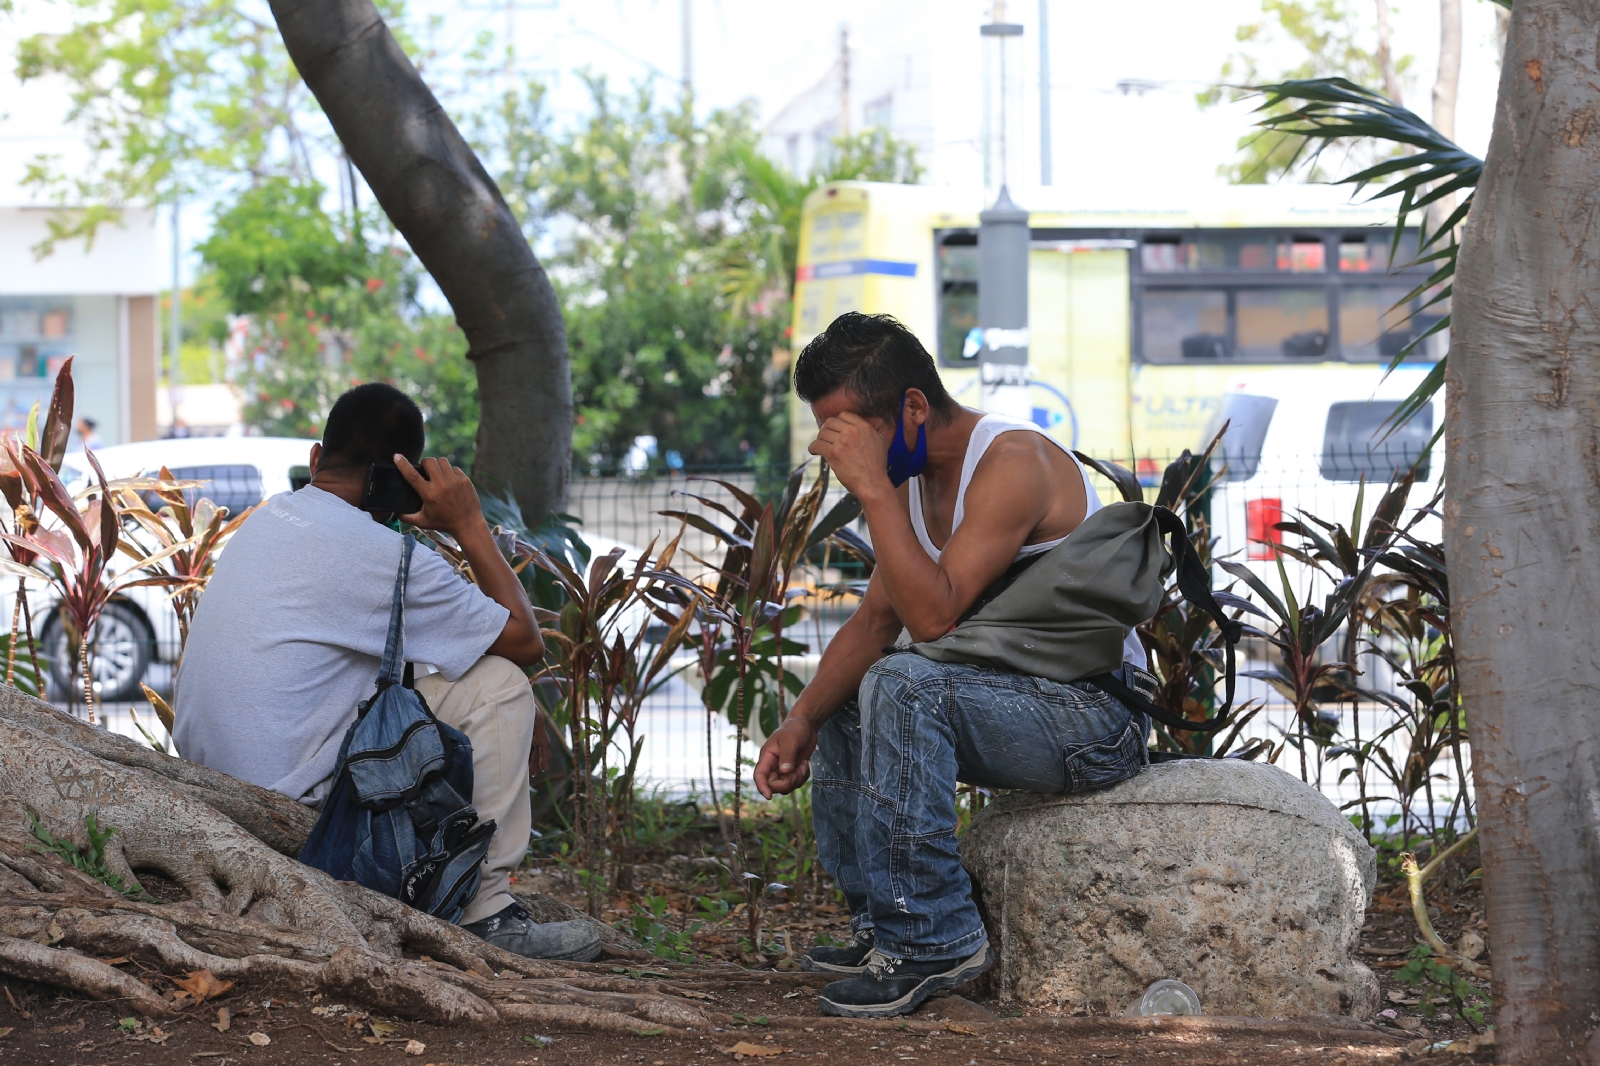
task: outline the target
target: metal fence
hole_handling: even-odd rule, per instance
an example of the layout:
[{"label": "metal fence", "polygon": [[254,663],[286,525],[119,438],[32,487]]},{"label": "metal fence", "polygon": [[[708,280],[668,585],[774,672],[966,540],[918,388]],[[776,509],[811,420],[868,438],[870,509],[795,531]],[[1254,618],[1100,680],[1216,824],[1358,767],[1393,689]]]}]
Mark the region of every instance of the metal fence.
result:
[{"label": "metal fence", "polygon": [[[1326,478],[1323,456],[1276,456],[1257,464],[1249,479],[1233,480],[1202,471],[1198,476],[1214,482],[1204,506],[1214,536],[1216,554],[1245,562],[1275,589],[1287,578],[1299,603],[1317,602],[1333,588],[1327,578],[1292,560],[1280,560],[1260,541],[1285,539],[1273,526],[1309,513],[1330,522],[1351,525],[1359,498],[1363,514],[1370,516],[1389,473],[1378,467],[1374,484]],[[640,549],[683,532],[677,567],[690,575],[722,557],[716,538],[661,512],[685,511],[725,525],[728,518],[695,497],[705,497],[738,511],[733,494],[717,480],[766,500],[780,495],[788,471],[743,469],[622,477],[578,477],[573,480],[567,509],[585,535]],[[648,785],[675,794],[704,793],[711,777],[722,787],[732,779],[735,733],[724,717],[705,711],[694,667],[688,665],[648,699],[637,729],[644,740],[639,775]],[[1335,802],[1366,810],[1380,819],[1397,811],[1370,764],[1363,777],[1350,751],[1349,738],[1371,739],[1391,730],[1382,747],[1393,765],[1403,765],[1413,741],[1396,711],[1371,700],[1325,707],[1325,713],[1338,716],[1339,744],[1308,751],[1306,777]],[[785,634],[807,645],[806,655],[789,665],[803,678],[859,601],[847,587],[850,574],[833,567],[822,573],[814,567],[806,574],[803,621]],[[1276,743],[1298,730],[1292,708],[1267,682],[1241,676],[1238,702],[1261,701],[1266,707],[1244,730],[1244,739],[1259,737]],[[1447,755],[1435,765],[1431,785],[1435,822],[1450,811],[1471,758],[1465,752],[1461,768]],[[103,710],[110,729],[138,737],[133,715],[163,744],[167,737],[142,705],[108,704]],[[1397,693],[1403,680],[1370,648],[1358,658],[1361,687]],[[1137,471],[1152,501],[1168,462],[1142,457],[1122,464]],[[1267,669],[1270,648],[1264,641],[1247,642],[1240,672]],[[169,668],[157,663],[146,679],[160,693],[170,690]],[[1411,507],[1427,504],[1437,480],[1436,470],[1430,482],[1413,490]],[[1300,756],[1288,745],[1278,761],[1286,771],[1301,773]],[[1109,483],[1097,475],[1092,478],[1103,501],[1120,498]],[[1437,537],[1437,518],[1425,518],[1416,533],[1423,538]],[[823,512],[844,495],[835,484],[829,491]],[[1335,473],[1364,472],[1346,461]],[[1238,582],[1218,570],[1217,586]],[[754,758],[754,745],[746,743],[744,758]]]}]

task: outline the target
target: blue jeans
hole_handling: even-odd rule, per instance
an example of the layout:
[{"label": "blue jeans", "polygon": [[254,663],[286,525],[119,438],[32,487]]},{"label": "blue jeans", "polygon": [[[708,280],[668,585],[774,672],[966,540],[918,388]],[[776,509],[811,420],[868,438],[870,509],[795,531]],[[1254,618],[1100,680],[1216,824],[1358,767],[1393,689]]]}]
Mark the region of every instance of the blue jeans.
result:
[{"label": "blue jeans", "polygon": [[[1053,794],[1103,788],[1135,775],[1146,761],[1149,720],[1091,685],[1062,683],[980,667],[940,663],[906,651],[881,658],[863,678],[858,701],[845,705],[822,727],[812,760],[814,821],[821,861],[847,898],[854,933],[874,935],[876,948],[894,957],[934,960],[966,957],[983,945],[985,934],[957,848],[956,782]],[[1154,689],[1129,666],[1128,683],[1150,694]]]}]

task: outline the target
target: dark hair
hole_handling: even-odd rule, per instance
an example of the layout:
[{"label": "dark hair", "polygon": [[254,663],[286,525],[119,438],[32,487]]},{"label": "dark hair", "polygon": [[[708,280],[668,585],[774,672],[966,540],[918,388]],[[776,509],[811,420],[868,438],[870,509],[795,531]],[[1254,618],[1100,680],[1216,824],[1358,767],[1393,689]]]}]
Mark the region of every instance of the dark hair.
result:
[{"label": "dark hair", "polygon": [[912,387],[923,392],[937,416],[948,416],[957,406],[941,381],[933,359],[914,334],[891,315],[850,312],[841,315],[804,347],[795,364],[794,387],[799,398],[810,405],[842,388],[860,397],[866,408],[860,413],[894,421],[898,419],[902,395]]},{"label": "dark hair", "polygon": [[421,411],[411,399],[393,386],[383,383],[370,383],[351,388],[336,401],[328,415],[323,432],[321,467],[328,469],[364,468],[373,463],[391,463],[396,452],[415,464],[420,460],[424,444],[424,423]]}]

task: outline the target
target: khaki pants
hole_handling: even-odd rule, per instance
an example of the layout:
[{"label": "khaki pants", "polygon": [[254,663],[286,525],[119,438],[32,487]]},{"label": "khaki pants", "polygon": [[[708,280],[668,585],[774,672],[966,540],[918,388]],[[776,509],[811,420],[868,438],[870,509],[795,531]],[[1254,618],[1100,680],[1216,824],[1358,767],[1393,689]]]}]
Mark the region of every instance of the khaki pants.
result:
[{"label": "khaki pants", "polygon": [[454,683],[435,673],[416,679],[415,688],[440,720],[464,732],[472,742],[474,758],[473,804],[480,818],[498,824],[483,863],[480,891],[466,909],[459,923],[468,924],[492,916],[514,902],[509,892],[510,877],[526,855],[531,829],[528,765],[536,718],[536,702],[530,683],[520,668],[499,656],[484,656]]}]

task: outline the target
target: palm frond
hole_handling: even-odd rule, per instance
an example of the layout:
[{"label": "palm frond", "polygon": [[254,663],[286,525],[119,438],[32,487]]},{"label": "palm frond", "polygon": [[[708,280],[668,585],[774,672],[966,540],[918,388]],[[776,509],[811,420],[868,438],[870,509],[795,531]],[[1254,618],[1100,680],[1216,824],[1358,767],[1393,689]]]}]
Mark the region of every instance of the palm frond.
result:
[{"label": "palm frond", "polygon": [[[1399,196],[1396,223],[1390,249],[1391,264],[1399,256],[1402,234],[1411,215],[1419,215],[1417,255],[1407,266],[1436,263],[1433,273],[1399,302],[1402,307],[1421,297],[1425,300],[1413,315],[1450,299],[1458,252],[1455,229],[1466,217],[1483,170],[1483,160],[1459,147],[1415,113],[1366,88],[1340,77],[1289,81],[1255,87],[1265,98],[1258,111],[1299,103],[1287,111],[1268,115],[1257,124],[1264,128],[1303,139],[1294,159],[1308,153],[1312,162],[1336,142],[1361,139],[1384,141],[1416,149],[1414,153],[1380,161],[1334,183],[1354,185],[1357,192],[1378,184],[1369,201]],[[1426,406],[1443,384],[1446,361],[1443,357],[1389,419],[1390,434]],[[1450,326],[1448,311],[1396,353],[1386,372],[1393,370],[1426,339]],[[1459,192],[1466,192],[1448,215],[1430,230],[1427,208]],[[1509,0],[1495,0],[1509,8]]]}]

